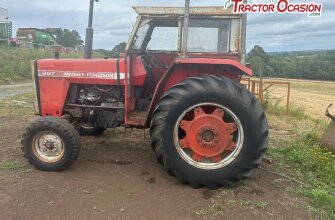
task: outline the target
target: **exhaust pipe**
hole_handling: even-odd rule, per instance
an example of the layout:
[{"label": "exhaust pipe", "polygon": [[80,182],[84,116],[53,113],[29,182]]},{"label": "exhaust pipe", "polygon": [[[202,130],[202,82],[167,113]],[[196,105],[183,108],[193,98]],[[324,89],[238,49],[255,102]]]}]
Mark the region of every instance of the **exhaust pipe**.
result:
[{"label": "exhaust pipe", "polygon": [[89,15],[88,26],[86,30],[85,47],[85,58],[87,59],[91,59],[92,57],[93,38],[93,32],[94,34],[93,25],[93,18],[94,6],[94,2],[99,2],[99,0],[90,0],[90,1]]},{"label": "exhaust pipe", "polygon": [[189,18],[190,4],[190,0],[185,0],[185,7],[184,18],[183,35],[182,53],[182,58],[186,58],[187,56],[187,44],[188,36]]}]

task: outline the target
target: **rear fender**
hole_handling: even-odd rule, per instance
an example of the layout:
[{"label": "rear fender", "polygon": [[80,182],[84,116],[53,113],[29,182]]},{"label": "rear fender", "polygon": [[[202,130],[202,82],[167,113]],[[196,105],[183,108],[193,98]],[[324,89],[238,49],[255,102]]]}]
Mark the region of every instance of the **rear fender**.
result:
[{"label": "rear fender", "polygon": [[[220,66],[229,67],[230,69],[230,73],[243,75],[245,74],[249,76],[253,76],[252,70],[243,65],[238,61],[233,59],[223,59],[203,58],[187,58],[185,59],[176,59],[175,63],[180,64],[196,64],[202,66],[200,65]],[[208,72],[207,74],[213,74]]]},{"label": "rear fender", "polygon": [[224,76],[229,78],[239,83],[243,75],[252,76],[252,70],[246,67],[236,60],[226,59],[197,58],[188,58],[186,59],[176,59],[175,63],[172,64],[157,85],[153,98],[148,111],[148,115],[145,126],[149,127],[151,119],[151,116],[157,103],[164,93],[168,91],[169,89],[183,80],[187,78],[197,76],[209,74],[219,76]]}]

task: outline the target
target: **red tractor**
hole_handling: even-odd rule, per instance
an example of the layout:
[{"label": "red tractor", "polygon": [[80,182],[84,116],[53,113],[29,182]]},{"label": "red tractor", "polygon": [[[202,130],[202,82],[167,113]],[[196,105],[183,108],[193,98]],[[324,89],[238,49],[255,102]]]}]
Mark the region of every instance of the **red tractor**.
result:
[{"label": "red tractor", "polygon": [[80,135],[100,135],[108,128],[115,128],[121,126],[146,129],[150,127],[151,144],[157,159],[169,174],[176,176],[181,183],[188,183],[195,187],[205,186],[211,188],[229,184],[249,176],[252,170],[259,165],[268,143],[268,126],[266,117],[261,106],[257,100],[240,82],[242,75],[252,76],[252,71],[245,66],[246,16],[241,14],[233,14],[230,9],[219,7],[166,8],[160,7],[135,7],[138,17],[122,57],[118,59],[44,59],[33,62],[33,76],[35,87],[35,114],[42,116],[28,126],[23,135],[21,148],[31,164],[40,170],[55,171],[68,169],[77,158],[80,151]]}]

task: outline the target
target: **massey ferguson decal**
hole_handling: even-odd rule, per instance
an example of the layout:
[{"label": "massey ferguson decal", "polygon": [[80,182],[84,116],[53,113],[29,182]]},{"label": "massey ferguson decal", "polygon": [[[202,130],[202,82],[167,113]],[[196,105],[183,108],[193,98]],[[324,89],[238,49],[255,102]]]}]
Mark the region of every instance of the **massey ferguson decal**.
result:
[{"label": "massey ferguson decal", "polygon": [[[39,70],[38,74],[40,78],[41,77],[50,77],[59,78],[57,77],[66,78],[87,78],[106,79],[117,79],[117,73],[107,72],[82,72],[62,71],[57,71],[43,70]],[[125,79],[125,73],[120,73],[120,79]]]},{"label": "massey ferguson decal", "polygon": [[252,2],[244,3],[244,0],[227,0],[226,7],[232,7],[235,14],[236,13],[280,13],[278,14],[287,13],[307,13],[309,17],[321,16],[322,8],[322,3],[318,3],[310,2],[309,3],[303,2],[295,2],[288,0],[269,0],[265,1],[255,0]]}]

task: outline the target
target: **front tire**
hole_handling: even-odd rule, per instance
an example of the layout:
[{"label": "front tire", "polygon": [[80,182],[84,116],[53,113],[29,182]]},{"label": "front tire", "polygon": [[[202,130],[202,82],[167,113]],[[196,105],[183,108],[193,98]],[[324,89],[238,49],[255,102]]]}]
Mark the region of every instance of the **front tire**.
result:
[{"label": "front tire", "polygon": [[48,171],[59,171],[67,169],[74,163],[78,156],[80,151],[80,140],[79,135],[72,125],[65,120],[60,118],[50,117],[43,117],[38,119],[29,125],[24,132],[21,140],[23,153],[28,160],[30,164],[41,170]]},{"label": "front tire", "polygon": [[263,155],[267,148],[268,140],[268,124],[262,108],[256,98],[247,91],[244,87],[225,77],[206,76],[188,78],[172,88],[161,98],[154,111],[151,124],[151,130],[152,146],[158,160],[165,168],[168,173],[176,176],[181,183],[189,183],[196,188],[203,186],[210,188],[215,188],[225,185],[230,185],[236,181],[250,176],[252,170],[260,164]]}]

